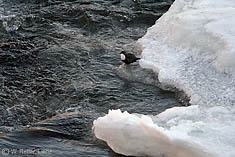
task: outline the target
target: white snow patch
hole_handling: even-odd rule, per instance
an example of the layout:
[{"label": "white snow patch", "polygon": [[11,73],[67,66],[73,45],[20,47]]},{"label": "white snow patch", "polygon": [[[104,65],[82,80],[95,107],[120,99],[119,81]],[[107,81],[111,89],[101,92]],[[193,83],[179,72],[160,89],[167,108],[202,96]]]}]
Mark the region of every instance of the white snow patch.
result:
[{"label": "white snow patch", "polygon": [[177,88],[184,91],[191,99],[190,103],[197,105],[231,105],[235,104],[235,35],[235,3],[231,0],[217,0],[216,2],[212,0],[176,0],[168,12],[161,17],[156,23],[155,25],[149,28],[145,36],[138,40],[137,44],[142,48],[142,60],[140,61],[140,65],[145,68],[152,69],[159,73],[159,81],[164,85],[168,87]]}]

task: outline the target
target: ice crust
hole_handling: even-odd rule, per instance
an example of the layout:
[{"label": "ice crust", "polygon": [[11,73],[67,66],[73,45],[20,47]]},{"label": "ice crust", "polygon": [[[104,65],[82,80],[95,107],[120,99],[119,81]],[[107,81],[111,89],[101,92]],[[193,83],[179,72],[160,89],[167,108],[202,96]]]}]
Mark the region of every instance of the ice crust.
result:
[{"label": "ice crust", "polygon": [[219,107],[212,107],[205,110],[200,109],[198,105],[194,105],[189,107],[177,107],[166,110],[157,116],[151,117],[143,115],[140,117],[134,114],[130,114],[127,112],[122,112],[119,110],[110,110],[106,116],[101,117],[94,121],[94,132],[97,138],[104,140],[115,152],[122,154],[136,156],[145,156],[168,157],[213,157],[217,156],[226,157],[233,157],[235,154],[235,135],[234,137],[235,120],[234,116],[235,112],[221,106]]},{"label": "ice crust", "polygon": [[152,69],[157,75],[162,88],[169,90],[176,88],[186,94],[190,99],[192,106],[186,107],[175,107],[167,110],[156,116],[139,116],[118,110],[111,110],[106,116],[101,117],[94,121],[94,132],[97,138],[104,140],[117,153],[128,155],[140,156],[189,157],[211,157],[215,156],[224,157],[235,157],[235,49],[235,5],[234,0],[176,0],[167,13],[158,20],[155,25],[148,29],[146,35],[137,41],[137,47],[141,47],[142,53],[142,58],[140,61],[140,66],[147,69]]},{"label": "ice crust", "polygon": [[219,0],[215,1],[211,0],[176,0],[168,12],[161,17],[156,23],[155,25],[148,29],[147,33],[143,38],[139,39],[138,43],[142,48],[142,60],[140,61],[140,65],[145,68],[149,68],[158,73],[159,81],[168,88],[170,87],[174,88],[175,87],[185,92],[191,99],[190,103],[196,105],[231,105],[235,104],[235,20],[235,3],[231,0]]}]

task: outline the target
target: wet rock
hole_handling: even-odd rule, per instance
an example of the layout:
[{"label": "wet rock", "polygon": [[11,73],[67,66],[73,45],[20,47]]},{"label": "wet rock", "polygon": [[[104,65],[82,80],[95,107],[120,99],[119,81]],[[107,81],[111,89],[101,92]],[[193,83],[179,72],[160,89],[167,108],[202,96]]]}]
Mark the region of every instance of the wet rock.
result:
[{"label": "wet rock", "polygon": [[141,82],[142,83],[155,86],[159,85],[160,87],[160,84],[156,75],[152,70],[149,70],[141,68],[139,64],[137,63],[133,64],[131,64],[129,65],[123,64],[119,67],[116,69],[117,73],[118,76],[124,79],[131,81]]}]

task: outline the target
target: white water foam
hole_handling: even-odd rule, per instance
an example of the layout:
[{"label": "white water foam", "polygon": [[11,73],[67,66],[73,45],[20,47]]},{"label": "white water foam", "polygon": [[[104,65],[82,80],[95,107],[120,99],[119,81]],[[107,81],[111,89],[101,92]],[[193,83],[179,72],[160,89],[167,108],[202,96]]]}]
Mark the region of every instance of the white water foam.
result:
[{"label": "white water foam", "polygon": [[145,36],[137,41],[137,46],[142,47],[142,58],[139,63],[143,68],[152,69],[158,74],[159,81],[165,89],[174,88],[184,91],[189,98],[192,106],[188,107],[177,107],[169,109],[155,117],[151,118],[144,116],[140,118],[132,114],[126,112],[122,113],[119,111],[111,111],[104,117],[98,118],[94,123],[94,130],[96,137],[106,141],[114,151],[122,154],[139,156],[144,155],[177,157],[206,156],[235,157],[235,151],[235,78],[235,4],[233,0],[176,0],[167,13],[158,20],[155,25],[149,28]]}]

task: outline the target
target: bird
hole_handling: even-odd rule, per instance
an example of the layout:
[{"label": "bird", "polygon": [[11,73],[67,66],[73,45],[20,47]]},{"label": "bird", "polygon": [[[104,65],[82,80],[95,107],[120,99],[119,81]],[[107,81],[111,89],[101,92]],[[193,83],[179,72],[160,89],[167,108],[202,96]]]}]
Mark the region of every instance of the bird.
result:
[{"label": "bird", "polygon": [[124,51],[122,51],[121,50],[120,55],[122,62],[124,62],[126,64],[130,64],[135,62],[140,59],[142,59],[137,57],[133,54],[129,53],[128,53]]}]

